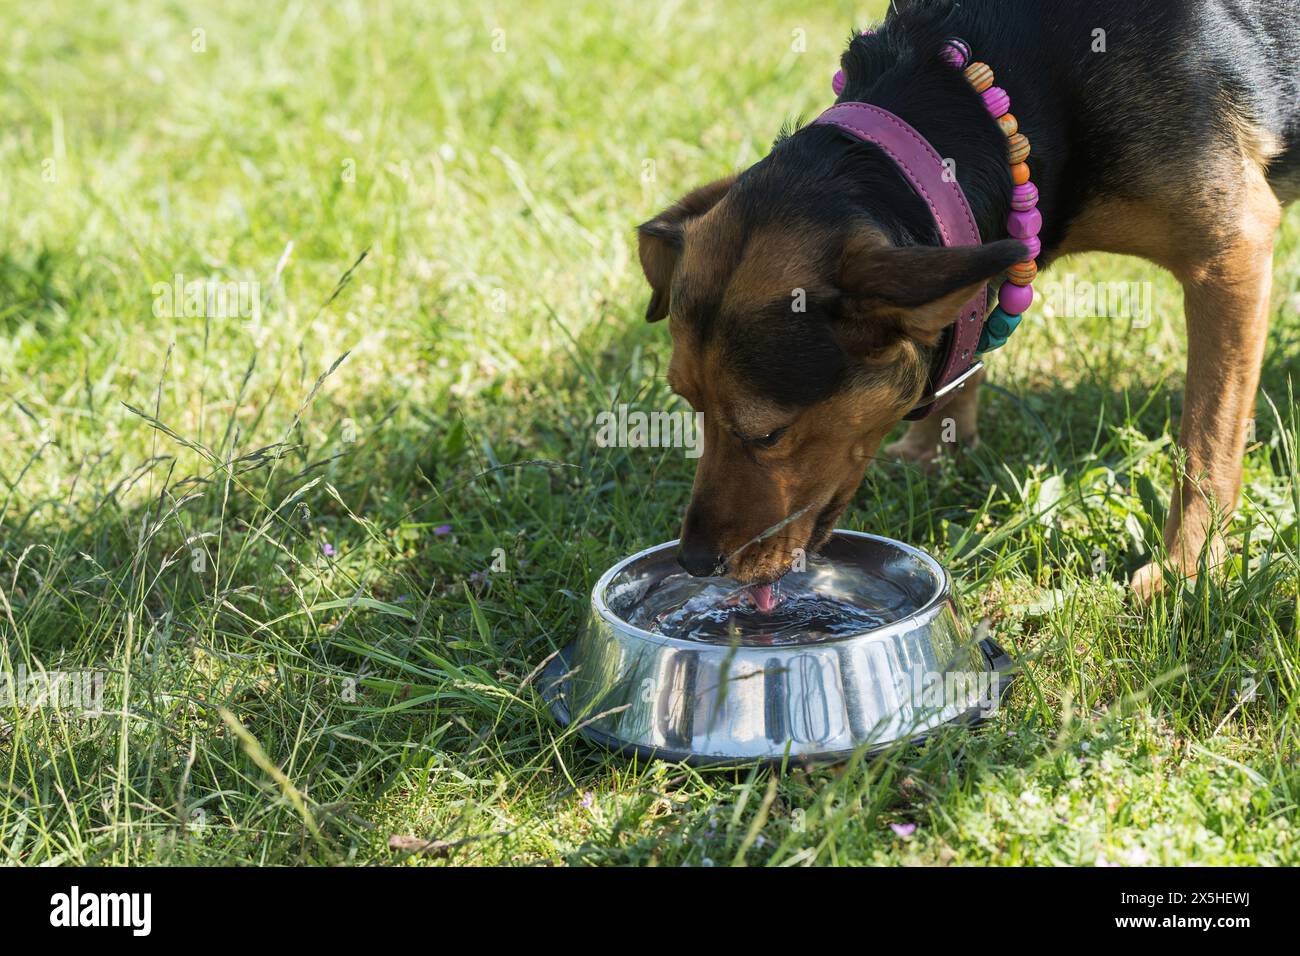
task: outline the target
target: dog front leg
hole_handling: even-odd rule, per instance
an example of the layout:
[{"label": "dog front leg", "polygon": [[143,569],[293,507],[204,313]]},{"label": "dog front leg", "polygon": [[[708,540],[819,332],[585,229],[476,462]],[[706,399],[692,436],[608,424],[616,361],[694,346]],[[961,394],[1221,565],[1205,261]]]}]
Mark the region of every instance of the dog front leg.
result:
[{"label": "dog front leg", "polygon": [[[1274,232],[1280,221],[1280,207],[1261,177],[1251,188],[1243,222],[1225,249],[1180,277],[1184,284],[1188,345],[1187,377],[1179,443],[1184,457],[1163,535],[1168,569],[1181,578],[1194,577],[1204,548],[1209,567],[1221,562],[1226,549],[1216,530],[1216,512],[1225,522],[1235,508],[1240,490],[1246,436],[1254,411],[1269,320]],[[1132,582],[1134,591],[1146,600],[1163,587],[1165,577],[1159,561],[1139,569]]]}]

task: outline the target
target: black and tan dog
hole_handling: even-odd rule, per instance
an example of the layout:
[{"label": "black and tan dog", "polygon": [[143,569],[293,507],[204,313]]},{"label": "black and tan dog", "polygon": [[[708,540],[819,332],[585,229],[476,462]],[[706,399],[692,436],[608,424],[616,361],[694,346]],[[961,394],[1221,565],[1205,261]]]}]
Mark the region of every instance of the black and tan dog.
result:
[{"label": "black and tan dog", "polygon": [[[930,212],[884,153],[829,126],[807,126],[778,139],[770,155],[742,174],[701,187],[639,228],[640,259],[653,292],[647,318],[671,317],[671,386],[705,417],[705,444],[682,534],[680,561],[692,574],[726,573],[758,587],[782,577],[796,549],[816,550],[849,503],[881,441],[923,396],[936,349],[966,299],[1025,255],[1023,244],[1005,237],[1012,187],[1004,135],[960,73],[939,56],[946,38],[960,36],[996,73],[1033,145],[1031,164],[1044,220],[1040,267],[1062,255],[1099,250],[1144,257],[1171,271],[1184,286],[1189,349],[1180,439],[1186,462],[1165,532],[1168,560],[1180,574],[1194,575],[1204,545],[1221,555],[1222,543],[1211,539],[1212,512],[1237,503],[1247,423],[1253,416],[1268,323],[1273,244],[1283,205],[1300,194],[1300,0],[898,0],[880,30],[854,39],[840,63],[848,81],[839,101],[873,103],[906,120],[954,165],[985,245],[942,248]],[[940,416],[917,422],[889,453],[924,460],[937,447],[942,418],[954,418],[961,442],[976,441],[976,381]],[[1132,584],[1144,596],[1161,587],[1161,569],[1154,563],[1139,571]],[[805,311],[791,308],[803,289]]]}]

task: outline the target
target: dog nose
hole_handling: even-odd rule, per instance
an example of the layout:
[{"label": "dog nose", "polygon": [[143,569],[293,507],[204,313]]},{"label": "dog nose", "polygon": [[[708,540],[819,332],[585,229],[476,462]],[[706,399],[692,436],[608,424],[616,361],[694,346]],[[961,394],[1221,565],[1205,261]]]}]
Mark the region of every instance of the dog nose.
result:
[{"label": "dog nose", "polygon": [[677,554],[677,560],[680,566],[695,577],[708,577],[725,572],[725,558],[712,547],[703,546],[684,539],[680,544]]}]

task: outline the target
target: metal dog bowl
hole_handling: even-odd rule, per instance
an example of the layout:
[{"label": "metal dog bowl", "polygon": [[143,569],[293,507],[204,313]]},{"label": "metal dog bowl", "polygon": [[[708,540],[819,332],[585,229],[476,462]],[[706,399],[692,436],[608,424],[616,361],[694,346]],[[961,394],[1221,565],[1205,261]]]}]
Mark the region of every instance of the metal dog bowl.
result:
[{"label": "metal dog bowl", "polygon": [[[734,582],[686,577],[676,563],[676,541],[660,545],[621,561],[602,576],[592,592],[590,617],[579,637],[548,664],[539,686],[558,721],[598,744],[623,753],[698,764],[836,762],[860,750],[877,751],[901,741],[917,741],[944,724],[978,721],[993,711],[1009,680],[1009,660],[993,642],[974,640],[958,612],[946,570],[928,554],[894,540],[840,530],[806,569],[789,573],[779,585],[782,606],[822,609],[789,628],[767,628]],[[734,616],[747,622],[739,632],[720,614],[718,626],[702,634],[671,636],[638,625],[661,627],[681,601],[724,593],[729,587]],[[825,607],[856,609],[846,625]],[[658,624],[649,619],[663,605]]]}]

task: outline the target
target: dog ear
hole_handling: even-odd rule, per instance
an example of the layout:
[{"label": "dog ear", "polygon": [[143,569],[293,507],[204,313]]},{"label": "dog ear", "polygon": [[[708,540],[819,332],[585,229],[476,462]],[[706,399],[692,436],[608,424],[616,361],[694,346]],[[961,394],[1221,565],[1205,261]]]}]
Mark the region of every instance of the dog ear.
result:
[{"label": "dog ear", "polygon": [[955,321],[963,304],[979,292],[982,285],[1028,257],[1028,249],[1020,240],[1008,239],[976,246],[937,247],[925,246],[895,247],[881,244],[880,234],[873,231],[847,241],[841,265],[841,290],[859,312],[870,312],[875,318],[875,339],[881,339],[886,331],[900,332],[933,347],[943,331]]},{"label": "dog ear", "polygon": [[662,320],[668,313],[670,284],[684,241],[684,226],[688,220],[699,217],[714,207],[730,189],[737,177],[732,175],[696,189],[638,228],[639,256],[644,273],[652,289],[652,294],[646,315],[647,322]]}]

